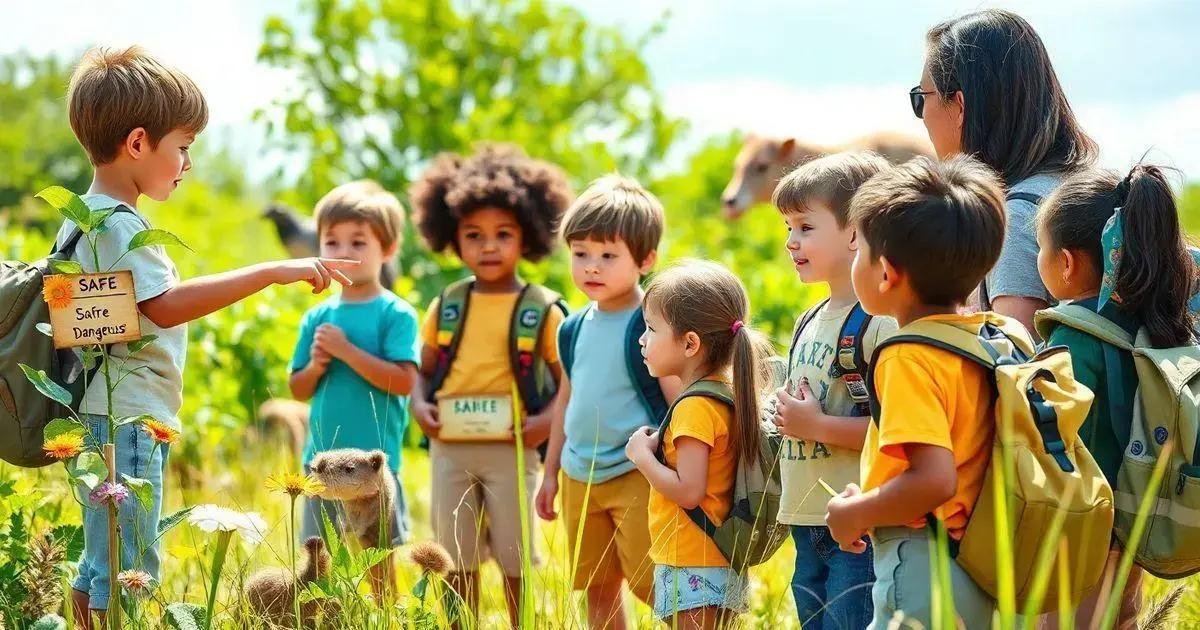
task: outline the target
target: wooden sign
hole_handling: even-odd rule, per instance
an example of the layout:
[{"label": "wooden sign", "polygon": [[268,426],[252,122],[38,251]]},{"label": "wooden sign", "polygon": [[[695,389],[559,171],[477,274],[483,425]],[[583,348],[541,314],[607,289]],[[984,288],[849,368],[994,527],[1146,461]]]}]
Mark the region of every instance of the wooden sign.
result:
[{"label": "wooden sign", "polygon": [[438,402],[439,412],[439,420],[442,426],[438,434],[438,439],[445,441],[490,442],[513,440],[513,410],[511,397],[504,395],[462,396],[440,398]]},{"label": "wooden sign", "polygon": [[45,281],[54,346],[59,349],[96,344],[109,344],[133,341],[141,338],[140,324],[132,274],[128,270],[93,274],[60,274],[47,277]]}]

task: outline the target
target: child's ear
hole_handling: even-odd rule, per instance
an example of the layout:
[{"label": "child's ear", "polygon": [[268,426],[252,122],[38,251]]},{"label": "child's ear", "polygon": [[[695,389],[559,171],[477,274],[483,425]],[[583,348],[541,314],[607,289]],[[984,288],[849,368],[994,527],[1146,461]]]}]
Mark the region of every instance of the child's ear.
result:
[{"label": "child's ear", "polygon": [[858,251],[858,232],[856,228],[852,225],[847,227],[851,232],[849,243],[849,251]]},{"label": "child's ear", "polygon": [[880,256],[879,261],[883,272],[879,284],[879,292],[883,294],[891,290],[898,288],[901,278],[901,273],[887,258]]},{"label": "child's ear", "polygon": [[383,253],[383,257],[385,260],[389,260],[393,258],[397,255],[400,245],[399,239],[396,239],[391,245],[384,249]]},{"label": "child's ear", "polygon": [[685,341],[684,352],[686,357],[691,358],[695,357],[700,352],[701,346],[701,340],[698,334],[693,331],[689,331],[684,334],[684,343]]},{"label": "child's ear", "polygon": [[1055,252],[1062,275],[1063,282],[1071,283],[1071,281],[1081,270],[1080,266],[1082,259],[1071,250],[1063,248]]},{"label": "child's ear", "polygon": [[640,263],[639,270],[640,274],[645,275],[651,272],[657,262],[657,250],[651,250],[645,257],[645,259]]},{"label": "child's ear", "polygon": [[130,131],[126,137],[123,146],[124,150],[134,159],[139,159],[151,150],[150,144],[150,140],[146,131],[143,127],[137,127]]}]

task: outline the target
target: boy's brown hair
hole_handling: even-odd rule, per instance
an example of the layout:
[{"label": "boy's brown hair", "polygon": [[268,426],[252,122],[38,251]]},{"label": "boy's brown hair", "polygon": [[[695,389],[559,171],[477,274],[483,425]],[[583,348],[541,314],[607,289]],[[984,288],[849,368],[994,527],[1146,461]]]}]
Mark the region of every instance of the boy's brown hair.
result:
[{"label": "boy's brown hair", "polygon": [[167,134],[179,128],[194,134],[200,133],[207,124],[208,110],[205,98],[194,82],[180,71],[163,65],[136,45],[122,50],[94,48],[87,52],[76,67],[69,83],[67,98],[70,124],[75,135],[94,165],[103,165],[115,159],[121,146],[131,131],[140,127],[145,129],[152,148]]},{"label": "boy's brown hair", "polygon": [[999,259],[1005,231],[1004,195],[1002,185],[996,173],[977,159],[960,155],[942,163],[921,157],[884,171],[863,185],[852,199],[850,217],[860,237],[865,239],[873,257],[883,257],[909,277],[911,286],[924,304],[950,306],[963,304]]},{"label": "boy's brown hair", "polygon": [[609,242],[620,240],[626,244],[638,264],[643,263],[649,254],[658,248],[664,228],[665,220],[663,206],[657,198],[633,179],[613,174],[598,178],[582,193],[567,211],[562,228],[563,239],[567,242],[586,239]]},{"label": "boy's brown hair", "polygon": [[808,203],[818,201],[830,207],[840,228],[845,229],[849,224],[848,212],[851,200],[855,193],[865,182],[878,173],[889,168],[889,163],[882,156],[870,151],[848,151],[822,157],[803,164],[786,175],[777,186],[773,195],[773,203],[784,215],[808,211]]},{"label": "boy's brown hair", "polygon": [[403,221],[403,208],[398,199],[375,182],[370,180],[360,180],[338,186],[322,197],[317,204],[314,212],[318,233],[337,224],[348,222],[363,222],[367,224],[386,250],[395,244],[400,240]]}]

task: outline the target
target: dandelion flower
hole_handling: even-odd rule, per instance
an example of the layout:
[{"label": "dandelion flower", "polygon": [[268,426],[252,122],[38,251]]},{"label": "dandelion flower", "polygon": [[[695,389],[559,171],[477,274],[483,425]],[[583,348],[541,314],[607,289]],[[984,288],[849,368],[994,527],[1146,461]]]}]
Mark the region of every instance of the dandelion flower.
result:
[{"label": "dandelion flower", "polygon": [[434,541],[425,541],[415,545],[410,552],[410,557],[414,563],[418,565],[423,572],[439,575],[444,575],[453,570],[454,566],[449,553],[442,545]]},{"label": "dandelion flower", "polygon": [[90,501],[97,506],[101,506],[106,503],[111,503],[115,506],[118,506],[129,497],[130,493],[128,489],[120,483],[105,481],[96,486],[89,495]]},{"label": "dandelion flower", "polygon": [[267,531],[267,525],[262,516],[255,512],[244,513],[211,504],[198,505],[189,515],[187,519],[190,523],[206,533],[210,533],[218,531],[227,532],[237,532],[246,541],[252,544],[259,544]]},{"label": "dandelion flower", "polygon": [[312,476],[295,473],[286,473],[281,475],[268,477],[265,485],[268,490],[283,492],[294,498],[302,494],[311,497],[319,494],[325,490],[325,485]]},{"label": "dandelion flower", "polygon": [[59,309],[69,307],[73,296],[72,284],[70,279],[61,275],[52,275],[44,277],[43,286],[43,295],[44,301],[48,304],[51,309]]},{"label": "dandelion flower", "polygon": [[63,460],[76,456],[82,451],[83,443],[83,436],[78,433],[65,433],[44,442],[43,446],[43,450],[51,457],[58,460]]},{"label": "dandelion flower", "polygon": [[179,432],[164,424],[156,420],[148,418],[142,421],[142,426],[155,442],[163,444],[171,444],[178,440]]},{"label": "dandelion flower", "polygon": [[155,585],[153,577],[147,572],[136,570],[127,570],[119,573],[117,577],[118,583],[128,592],[135,597],[140,599],[144,599],[149,597]]}]

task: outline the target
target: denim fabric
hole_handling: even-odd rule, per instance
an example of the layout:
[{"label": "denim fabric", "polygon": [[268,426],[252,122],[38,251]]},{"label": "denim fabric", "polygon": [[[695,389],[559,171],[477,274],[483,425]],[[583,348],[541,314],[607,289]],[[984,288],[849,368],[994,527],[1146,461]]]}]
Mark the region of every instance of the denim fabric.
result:
[{"label": "denim fabric", "polygon": [[668,619],[681,612],[709,606],[721,607],[740,615],[748,610],[749,581],[747,575],[741,575],[727,567],[679,567],[656,565],[654,572],[654,615],[660,619]]},{"label": "denim fabric", "polygon": [[825,526],[792,526],[791,531],[796,549],[795,569],[791,585],[799,619],[803,627],[818,630],[862,630],[872,618],[871,588],[875,579],[872,556],[874,550],[870,546],[862,555],[841,551]]}]

